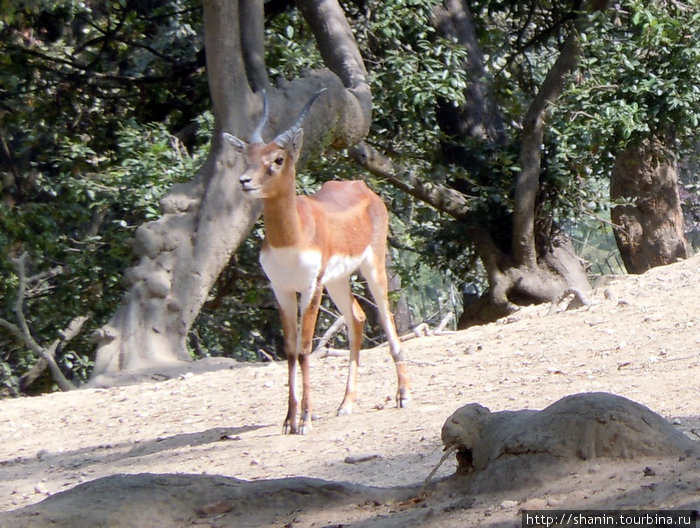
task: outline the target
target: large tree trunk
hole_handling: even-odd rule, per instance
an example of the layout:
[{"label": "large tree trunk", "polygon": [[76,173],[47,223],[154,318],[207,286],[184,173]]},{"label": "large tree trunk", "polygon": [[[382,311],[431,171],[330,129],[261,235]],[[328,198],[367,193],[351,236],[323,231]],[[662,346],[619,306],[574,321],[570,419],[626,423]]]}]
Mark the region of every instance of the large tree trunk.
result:
[{"label": "large tree trunk", "polygon": [[611,180],[611,200],[616,201],[623,200],[630,203],[613,207],[611,213],[616,241],[627,271],[636,274],[642,273],[654,267],[672,263],[679,259],[688,258],[688,245],[684,235],[684,224],[678,188],[678,173],[675,159],[660,142],[646,142],[628,149],[616,158]]},{"label": "large tree trunk", "polygon": [[120,306],[110,321],[96,335],[98,345],[92,384],[107,384],[125,372],[150,372],[165,364],[189,359],[185,345],[186,335],[216,279],[242,240],[247,236],[259,214],[257,203],[245,200],[237,182],[243,167],[242,159],[221,141],[221,132],[226,131],[241,137],[248,137],[261,111],[260,97],[253,92],[268,87],[271,119],[264,137],[272,137],[289,126],[306,100],[321,87],[329,88],[326,96],[312,109],[305,122],[303,159],[329,145],[345,147],[361,139],[369,129],[371,114],[371,97],[362,60],[345,17],[336,0],[306,1],[298,3],[314,32],[319,48],[329,69],[318,71],[275,88],[270,88],[263,60],[263,0],[204,0],[204,18],[208,76],[216,124],[209,157],[191,182],[172,189],[161,202],[163,217],[137,228],[133,246],[137,264],[125,272],[126,291]]}]

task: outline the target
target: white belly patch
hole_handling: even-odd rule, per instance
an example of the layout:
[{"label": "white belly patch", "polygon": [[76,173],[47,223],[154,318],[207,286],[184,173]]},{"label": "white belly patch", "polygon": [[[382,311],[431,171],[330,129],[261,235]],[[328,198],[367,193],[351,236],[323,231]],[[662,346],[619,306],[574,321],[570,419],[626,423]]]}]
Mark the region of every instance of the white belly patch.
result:
[{"label": "white belly patch", "polygon": [[307,290],[319,274],[321,267],[321,252],[312,250],[300,251],[295,248],[268,248],[260,254],[260,263],[275,289],[301,292]]},{"label": "white belly patch", "polygon": [[369,245],[362,254],[358,256],[335,255],[330,258],[328,262],[322,278],[322,283],[326,283],[333,280],[348,276],[358,269],[361,264],[366,260],[372,258],[372,249]]},{"label": "white belly patch", "polygon": [[[312,250],[306,250],[300,251],[295,248],[268,248],[260,253],[260,262],[265,272],[275,289],[302,292],[308,290],[321,271],[322,258],[320,251]],[[360,256],[335,255],[330,258],[325,269],[321,280],[323,284],[351,274],[367,259],[372,258],[372,250],[369,246]]]}]

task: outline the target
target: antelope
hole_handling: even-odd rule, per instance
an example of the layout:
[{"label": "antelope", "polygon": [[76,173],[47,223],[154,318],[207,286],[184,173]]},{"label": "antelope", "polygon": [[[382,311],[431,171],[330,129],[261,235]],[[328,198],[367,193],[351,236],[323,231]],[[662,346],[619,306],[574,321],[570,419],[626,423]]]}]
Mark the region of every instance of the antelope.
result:
[{"label": "antelope", "polygon": [[[359,270],[366,280],[376,304],[395,365],[398,379],[397,407],[406,407],[410,400],[410,380],[387,297],[388,287],[385,262],[388,227],[388,213],[383,201],[361,181],[328,181],[315,195],[296,195],[296,166],[303,139],[302,123],[313,103],[325,89],[317,93],[308,101],[291,127],[267,143],[261,137],[268,118],[268,101],[264,90],[262,115],[248,142],[226,133],[223,137],[236,151],[244,156],[245,168],[239,179],[242,191],[248,198],[262,200],[265,237],[259,259],[273,289],[281,317],[288,368],[288,409],[283,428],[285,434],[306,434],[312,430],[312,401],[310,387],[310,356],[317,317],[324,287],[344,318],[348,331],[350,350],[349,369],[345,394],[337,414],[342,415],[350,414],[357,399],[357,383],[359,358],[365,314],[351,292],[349,276]],[[302,393],[300,414],[296,386],[297,362],[302,373]]]}]

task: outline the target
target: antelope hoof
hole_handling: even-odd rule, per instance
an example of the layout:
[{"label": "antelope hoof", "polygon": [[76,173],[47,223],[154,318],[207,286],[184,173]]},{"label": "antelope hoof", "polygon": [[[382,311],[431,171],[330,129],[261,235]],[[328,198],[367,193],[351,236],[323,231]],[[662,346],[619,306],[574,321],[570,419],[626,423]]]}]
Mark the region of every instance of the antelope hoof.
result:
[{"label": "antelope hoof", "polygon": [[285,422],[283,426],[283,434],[295,434],[297,433],[297,429],[296,425],[289,421],[285,421]]},{"label": "antelope hoof", "polygon": [[312,431],[312,427],[311,423],[305,423],[307,424],[302,424],[297,432],[297,433],[301,435],[305,435],[311,432]]},{"label": "antelope hoof", "polygon": [[347,404],[344,404],[338,409],[337,416],[344,416],[352,414],[353,406],[352,402]]},{"label": "antelope hoof", "polygon": [[300,420],[300,424],[298,430],[296,430],[297,435],[298,434],[304,435],[312,431],[312,417],[310,412],[307,410],[301,413]]},{"label": "antelope hoof", "polygon": [[305,435],[312,431],[312,427],[311,420],[307,420],[307,421],[302,420],[302,421],[299,428],[296,434]]},{"label": "antelope hoof", "polygon": [[401,408],[405,408],[409,407],[411,399],[409,391],[399,390],[396,396],[397,407]]}]

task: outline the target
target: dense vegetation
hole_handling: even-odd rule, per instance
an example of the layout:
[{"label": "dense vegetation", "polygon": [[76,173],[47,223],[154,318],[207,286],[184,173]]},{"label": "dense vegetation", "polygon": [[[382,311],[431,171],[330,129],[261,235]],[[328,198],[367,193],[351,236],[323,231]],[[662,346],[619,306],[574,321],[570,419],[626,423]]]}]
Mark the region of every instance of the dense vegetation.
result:
[{"label": "dense vegetation", "polygon": [[[201,7],[196,0],[111,1],[101,2],[27,0],[19,3],[0,2],[0,297],[0,317],[14,322],[18,282],[12,259],[27,252],[33,274],[54,270],[28,286],[23,305],[32,334],[44,344],[53,340],[77,315],[91,315],[84,331],[56,356],[69,378],[86,379],[93,351],[89,332],[102,325],[115,309],[123,290],[121,275],[131,260],[129,241],[137,225],[159,216],[158,200],[173,183],[190,179],[207,152],[212,128],[203,52]],[[376,112],[368,141],[423,180],[458,188],[484,222],[502,223],[513,206],[513,182],[524,113],[562,44],[564,24],[578,2],[508,2],[483,0],[471,2],[486,67],[504,123],[506,141],[497,149],[445,134],[440,128],[435,104],[464,105],[466,48],[438,36],[430,21],[438,1],[367,1],[343,3],[369,70]],[[690,222],[698,223],[697,147],[694,136],[700,117],[700,48],[692,28],[700,27],[700,7],[697,3],[628,1],[590,16],[579,29],[583,45],[581,64],[552,112],[547,132],[538,213],[541,219],[587,241],[588,259],[604,261],[610,250],[607,181],[616,153],[643,137],[665,135],[686,169],[684,193]],[[485,283],[463,225],[378,179],[372,180],[392,206],[392,258],[403,284],[401,300],[411,310],[406,325],[460,308],[462,292],[480,291]],[[281,342],[271,298],[255,257],[262,232],[258,228],[232,259],[191,332],[192,354],[255,359],[259,349],[275,355]],[[283,2],[267,2],[267,64],[272,76],[288,78],[321,62],[310,33],[299,14]],[[0,388],[16,394],[22,376],[39,358],[9,333],[0,328]],[[368,177],[341,151],[311,162],[299,176],[301,189],[314,190],[324,179]],[[445,154],[444,144],[458,144],[470,153],[469,164],[455,164]],[[320,324],[326,328],[335,317],[326,313]]]}]

